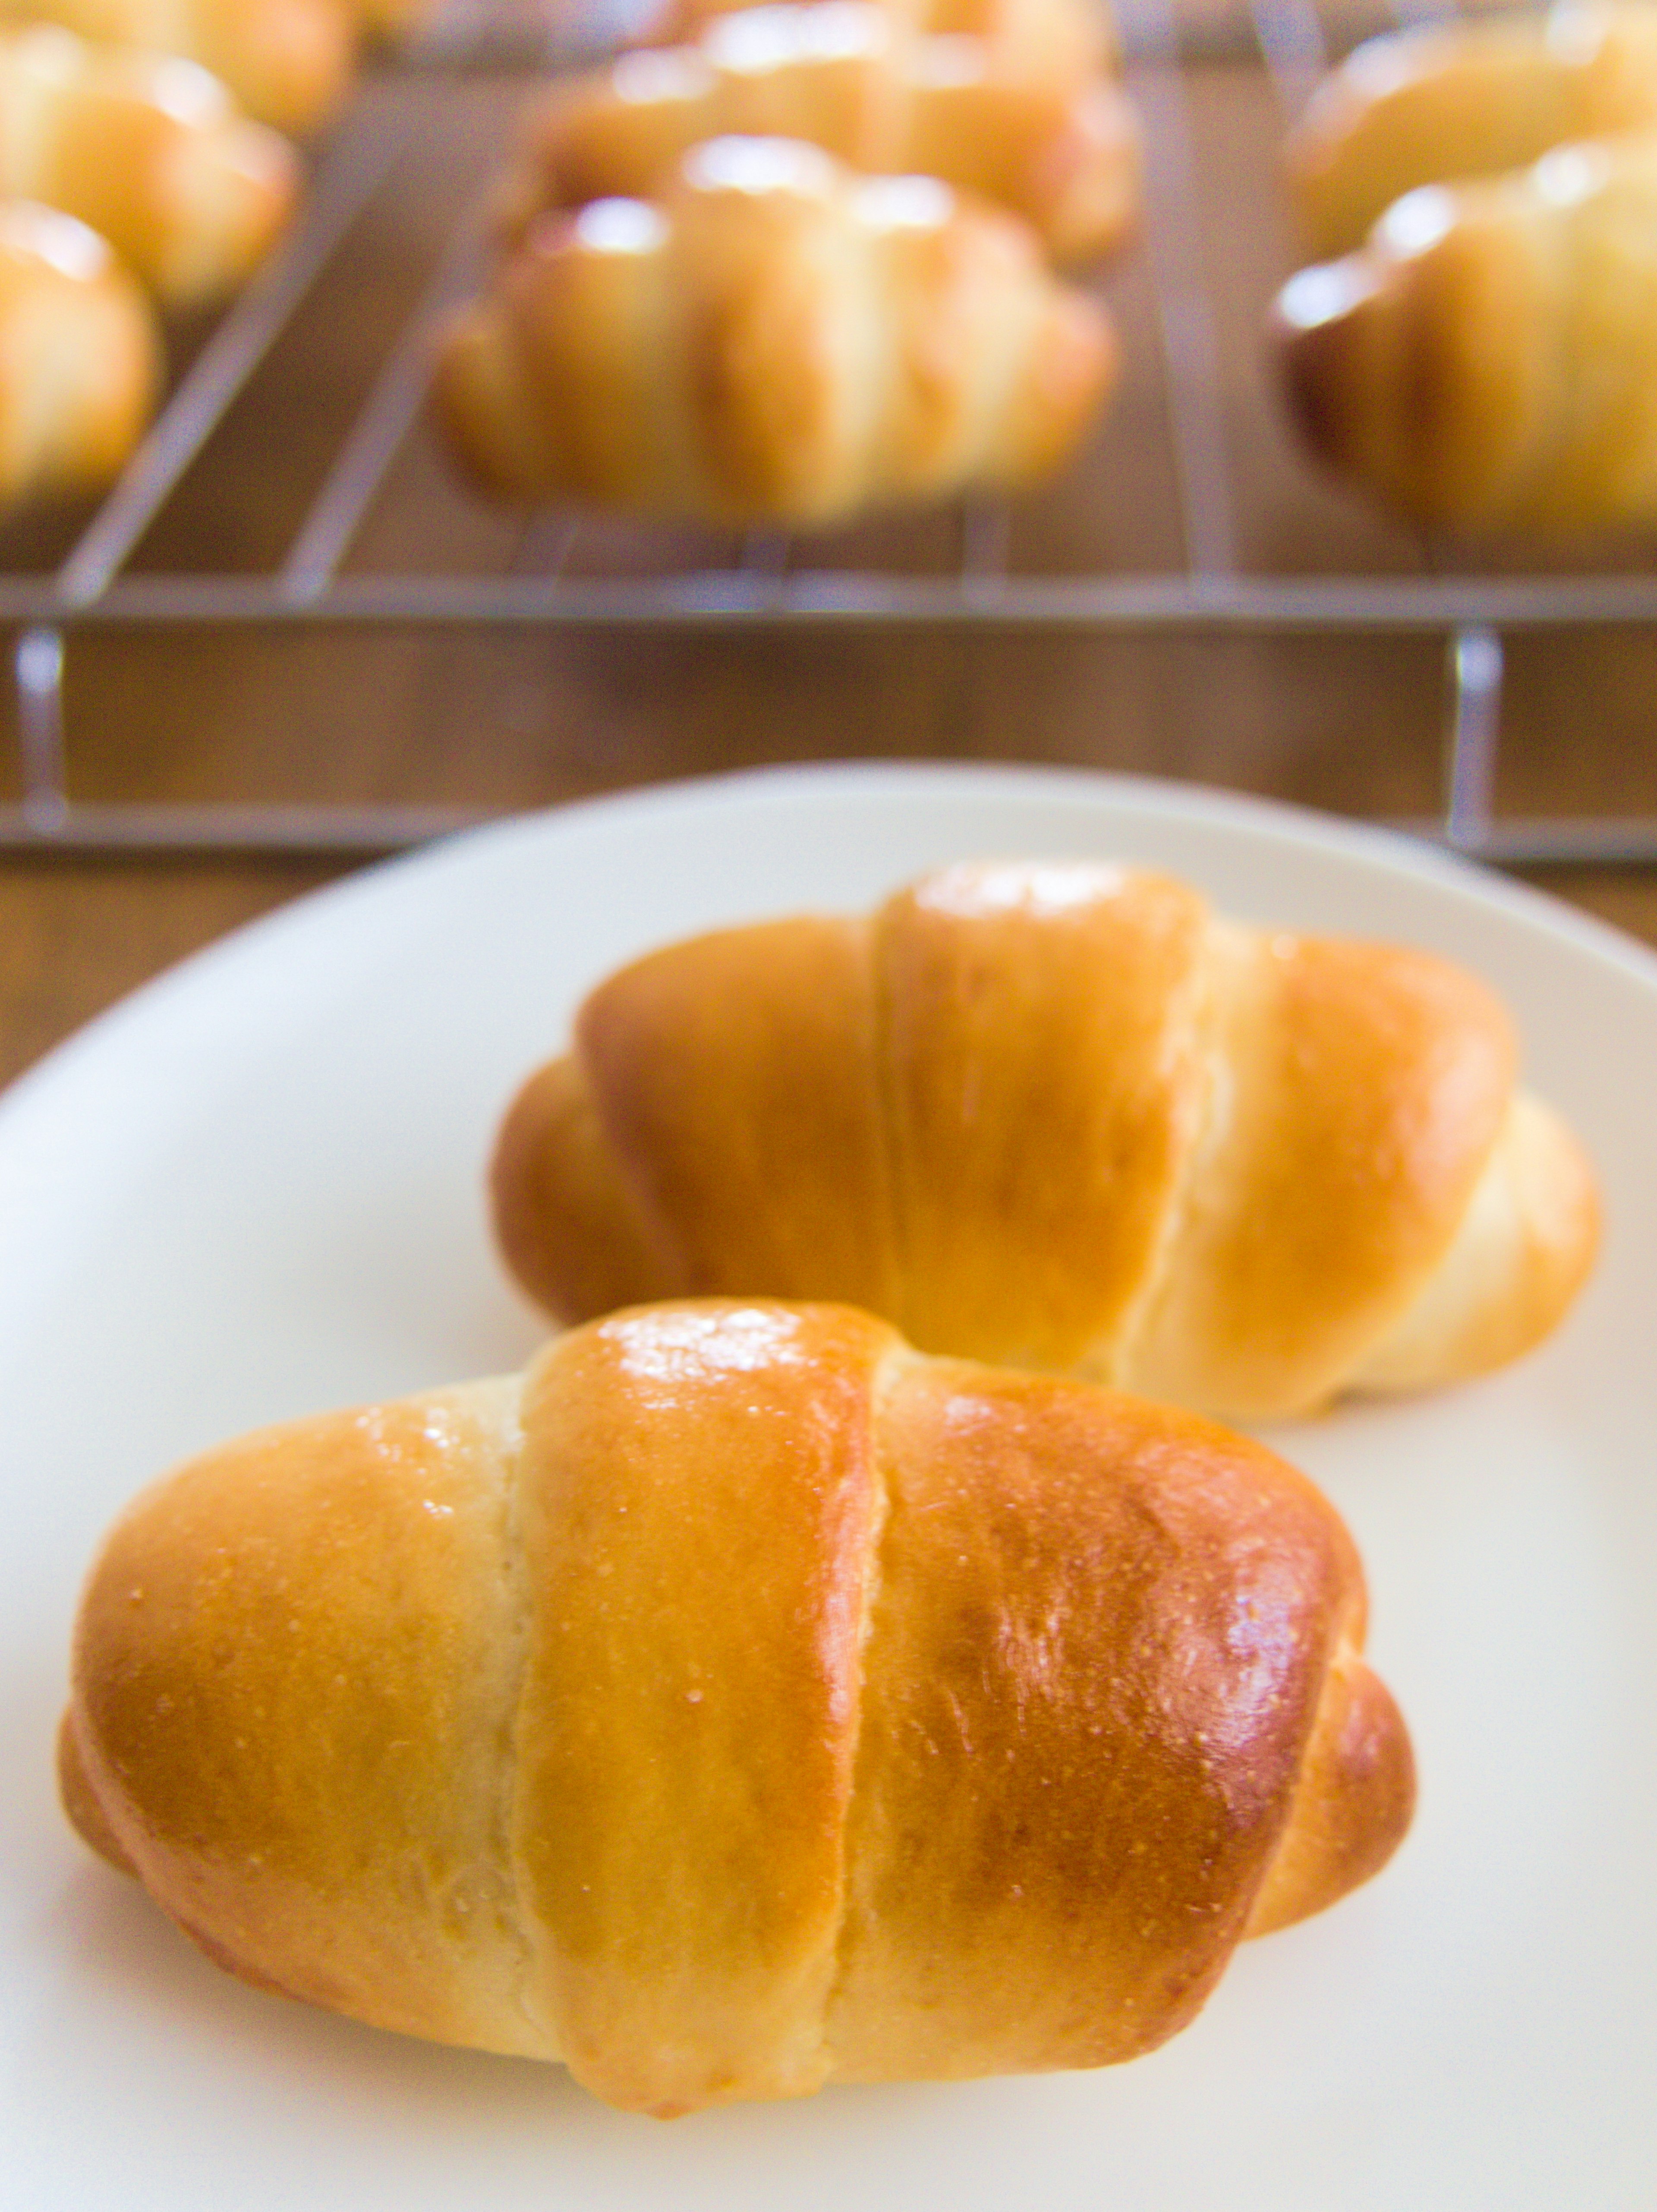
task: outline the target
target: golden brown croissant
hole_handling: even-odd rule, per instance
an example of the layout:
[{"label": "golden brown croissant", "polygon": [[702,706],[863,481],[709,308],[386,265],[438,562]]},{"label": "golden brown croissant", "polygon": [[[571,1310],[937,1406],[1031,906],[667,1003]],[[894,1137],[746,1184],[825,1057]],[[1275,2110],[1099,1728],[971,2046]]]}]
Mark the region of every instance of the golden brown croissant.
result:
[{"label": "golden brown croissant", "polygon": [[529,1292],[568,1321],[632,1300],[748,1286],[775,1296],[841,1297],[886,1315],[926,1350],[1057,1370],[1240,1417],[1312,1410],[1343,1389],[1405,1390],[1461,1378],[1516,1357],[1558,1321],[1591,1263],[1598,1218],[1592,1173],[1561,1123],[1514,1085],[1514,1042],[1502,1009],[1474,978],[1422,953],[1222,923],[1181,883],[1085,863],[956,866],[924,878],[865,919],[803,918],[722,932],[651,954],[600,985],[578,1014],[573,1054],[533,1075],[505,1121],[492,1174],[497,1230],[509,1261]]},{"label": "golden brown croissant", "polygon": [[1413,30],[1373,41],[1355,52],[1322,85],[1287,143],[1287,175],[1307,242],[1319,257],[1355,249],[1391,203],[1421,185],[1489,176],[1529,166],[1556,144],[1657,125],[1657,8],[1631,0],[1611,7],[1562,4],[1542,17]]},{"label": "golden brown croissant", "polygon": [[485,486],[501,494],[733,520],[824,521],[870,504],[943,496],[969,486],[1016,486],[1042,477],[1065,458],[1092,418],[1115,368],[1115,345],[1101,308],[1049,276],[1028,231],[1002,212],[962,203],[935,179],[857,179],[815,148],[795,143],[727,138],[696,149],[661,204],[609,199],[538,227],[489,296],[454,327],[439,362],[436,401],[460,454]]},{"label": "golden brown croissant", "polygon": [[220,78],[249,114],[281,129],[304,131],[315,126],[337,106],[350,80],[355,40],[350,16],[339,0],[0,0],[0,20],[52,21],[97,43],[137,47],[195,60]]},{"label": "golden brown croissant", "polygon": [[[877,0],[899,33],[983,40],[995,49],[996,75],[1024,82],[1075,86],[1116,63],[1115,27],[1106,9],[1093,0]],[[677,46],[697,42],[709,27],[728,16],[771,4],[771,0],[668,0],[647,27],[646,40],[652,46]]]},{"label": "golden brown croissant", "polygon": [[868,0],[824,0],[824,4],[758,8],[716,19],[698,46],[630,52],[612,69],[558,89],[533,131],[511,197],[510,217],[520,229],[539,210],[614,196],[649,198],[700,142],[730,134],[807,140],[866,174],[929,174],[1021,215],[1061,260],[1095,256],[1118,244],[1136,216],[1140,191],[1139,135],[1132,107],[1113,82],[1102,77],[1065,89],[1020,82],[998,75],[987,41],[906,38]]},{"label": "golden brown croissant", "polygon": [[44,27],[0,37],[0,195],[40,200],[72,215],[103,235],[163,301],[178,307],[204,302],[243,280],[277,236],[295,205],[299,180],[296,157],[281,137],[242,118],[218,82],[190,61],[89,46],[69,32]]},{"label": "golden brown croissant", "polygon": [[665,2116],[719,2101],[808,2094],[824,2083],[1100,2065],[1150,2050],[1193,2017],[1239,1941],[1319,1911],[1384,1863],[1408,1823],[1414,1786],[1408,1738],[1387,1691],[1362,1660],[1365,1595],[1351,1540],[1319,1493],[1264,1449],[1190,1418],[1073,1383],[921,1358],[880,1322],[845,1308],[713,1302],[634,1310],[557,1340],[525,1376],[263,1432],[195,1462],[139,1498],[110,1536],[84,1595],[61,1761],[66,1804],[89,1843],[131,1872],[217,1961],[256,1984],[415,2035],[553,2059],[612,2103]]},{"label": "golden brown croissant", "polygon": [[0,204],[0,503],[8,506],[35,494],[81,493],[99,489],[117,476],[148,424],[161,376],[160,339],[149,303],[102,240],[70,217],[30,203]]},{"label": "golden brown croissant", "polygon": [[1657,519],[1657,134],[1556,149],[1528,173],[1464,187],[1424,187],[1394,204],[1361,253],[1299,273],[1280,294],[1274,319],[1288,401],[1308,445],[1330,468],[1415,522],[1470,532],[1508,529],[1556,532]]}]

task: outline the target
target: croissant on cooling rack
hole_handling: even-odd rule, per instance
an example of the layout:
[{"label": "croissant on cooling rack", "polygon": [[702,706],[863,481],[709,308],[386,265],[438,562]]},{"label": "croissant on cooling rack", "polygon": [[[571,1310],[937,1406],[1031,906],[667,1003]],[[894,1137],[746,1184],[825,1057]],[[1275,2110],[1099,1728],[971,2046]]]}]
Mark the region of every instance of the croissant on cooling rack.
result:
[{"label": "croissant on cooling rack", "polygon": [[725,521],[809,524],[839,518],[864,507],[1029,483],[1064,459],[1092,420],[1115,368],[1115,345],[1104,313],[1090,297],[1051,278],[1027,229],[1002,212],[962,202],[935,179],[857,179],[815,148],[792,142],[725,138],[695,149],[660,203],[607,199],[537,226],[485,299],[452,329],[438,362],[435,399],[457,452],[484,486],[499,494]]},{"label": "croissant on cooling rack", "polygon": [[[1115,64],[1116,46],[1113,21],[1103,0],[876,0],[899,32],[986,40],[995,51],[996,75],[1025,82],[1074,86]],[[644,36],[650,46],[675,46],[696,42],[712,22],[771,3],[771,0],[667,0],[648,23]]]},{"label": "croissant on cooling rack", "polygon": [[352,16],[341,0],[0,0],[0,20],[51,21],[95,41],[192,58],[219,76],[249,114],[283,130],[307,131],[336,107],[350,79],[356,40]]},{"label": "croissant on cooling rack", "polygon": [[1357,50],[1325,81],[1287,143],[1287,176],[1307,241],[1319,256],[1338,255],[1360,246],[1371,227],[1394,200],[1422,184],[1491,175],[1526,167],[1556,144],[1657,126],[1657,7],[1632,0],[1611,7],[1568,3],[1542,16],[1412,30],[1374,40]]},{"label": "croissant on cooling rack", "polygon": [[600,984],[578,1012],[572,1052],[531,1076],[504,1121],[492,1172],[496,1230],[509,1265],[531,1295],[566,1321],[631,1300],[748,1286],[776,1296],[841,1297],[886,1315],[925,1350],[1061,1370],[1235,1416],[1266,1418],[1313,1410],[1343,1390],[1405,1391],[1464,1378],[1517,1357],[1557,1322],[1589,1268],[1598,1228],[1593,1173],[1563,1125],[1514,1083],[1514,1044],[1503,1009],[1472,976],[1421,951],[1248,928],[1215,919],[1196,890],[1162,877],[1084,863],[958,865],[898,893],[868,919],[801,918],[728,930],[654,952]]},{"label": "croissant on cooling rack", "polygon": [[629,52],[613,68],[557,89],[531,134],[509,212],[518,229],[539,210],[612,196],[649,197],[696,143],[727,134],[779,137],[815,143],[855,168],[874,174],[924,173],[1009,208],[1032,224],[1059,259],[1090,258],[1118,245],[1137,211],[1140,174],[1139,135],[1133,108],[1112,81],[1100,76],[1070,88],[1033,84],[997,74],[994,48],[981,38],[912,38],[868,0],[823,0],[823,4],[758,8],[716,19],[697,46]]},{"label": "croissant on cooling rack", "polygon": [[1330,469],[1414,522],[1469,533],[1516,530],[1554,533],[1657,520],[1657,134],[1556,149],[1527,173],[1460,187],[1426,186],[1394,204],[1360,253],[1301,272],[1281,293],[1274,318],[1282,376],[1293,411],[1309,446]]},{"label": "croissant on cooling rack", "polygon": [[1319,1911],[1380,1867],[1408,1825],[1414,1788],[1409,1740],[1387,1690],[1363,1662],[1363,1577],[1348,1534],[1319,1493],[1265,1449],[1204,1423],[1083,1385],[919,1358],[880,1322],[844,1308],[713,1302],[633,1310],[557,1340],[522,1376],[265,1431],[199,1460],[141,1496],[111,1534],[83,1595],[60,1762],[66,1806],[88,1843],[131,1872],[215,1960],[251,1982],[405,2033],[563,2062],[599,2096],[662,2118],[721,2101],[807,2094],[827,2082],[1094,2067],[1152,2049],[1194,2016],[1239,1942]]},{"label": "croissant on cooling rack", "polygon": [[101,238],[70,217],[30,203],[0,203],[0,505],[8,507],[36,495],[80,494],[101,489],[118,475],[148,424],[161,379],[161,343],[149,303]]},{"label": "croissant on cooling rack", "polygon": [[70,214],[101,234],[165,302],[182,307],[211,301],[245,278],[284,226],[296,201],[300,171],[293,150],[280,136],[243,118],[217,81],[190,61],[88,45],[67,31],[43,27],[0,36],[0,195],[41,201]]}]

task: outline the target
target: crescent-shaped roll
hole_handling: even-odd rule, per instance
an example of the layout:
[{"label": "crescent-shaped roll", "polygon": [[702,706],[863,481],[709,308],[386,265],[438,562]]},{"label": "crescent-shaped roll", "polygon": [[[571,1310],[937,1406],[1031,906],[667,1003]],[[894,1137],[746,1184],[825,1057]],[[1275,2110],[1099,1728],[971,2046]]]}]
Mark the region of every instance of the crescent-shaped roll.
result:
[{"label": "crescent-shaped roll", "polygon": [[[1117,64],[1114,21],[1102,0],[874,0],[900,34],[969,38],[987,42],[994,49],[996,74],[1026,82],[1073,87]],[[643,41],[652,46],[696,43],[710,26],[732,15],[772,5],[772,0],[667,0],[648,23]]]},{"label": "crescent-shaped roll", "polygon": [[101,238],[66,216],[30,203],[0,204],[0,506],[9,507],[35,495],[82,494],[101,489],[118,475],[148,425],[161,377],[161,339],[149,301]]},{"label": "crescent-shaped roll", "polygon": [[1301,272],[1279,294],[1272,324],[1289,406],[1307,444],[1331,471],[1412,522],[1470,534],[1510,530],[1555,534],[1657,520],[1657,134],[1556,149],[1527,173],[1462,187],[1425,186],[1393,204],[1361,253]]},{"label": "crescent-shaped roll", "polygon": [[0,37],[0,195],[38,200],[70,214],[100,233],[164,301],[178,307],[207,302],[243,281],[285,226],[296,200],[300,173],[294,152],[282,137],[242,117],[219,82],[191,61],[88,45],[67,31],[43,27]]},{"label": "crescent-shaped roll", "polygon": [[1102,76],[1068,88],[1031,84],[999,75],[987,40],[908,37],[870,0],[821,0],[821,4],[764,7],[718,17],[696,46],[629,52],[612,68],[558,88],[530,131],[520,173],[509,191],[508,222],[520,230],[539,211],[610,197],[651,197],[695,145],[728,134],[808,141],[865,174],[929,174],[1020,215],[1061,261],[1093,257],[1119,244],[1136,217],[1140,195],[1140,138],[1134,109],[1113,82]]},{"label": "crescent-shaped roll", "polygon": [[220,78],[247,113],[283,131],[306,131],[314,128],[337,107],[350,82],[356,43],[351,15],[341,0],[0,0],[0,21],[52,22],[96,43],[133,47],[193,60]]},{"label": "crescent-shaped roll", "polygon": [[1287,178],[1306,240],[1316,256],[1330,258],[1356,248],[1393,200],[1425,184],[1469,180],[1527,167],[1553,147],[1575,141],[1657,126],[1657,7],[1628,0],[1616,6],[1561,4],[1544,15],[1411,30],[1376,40],[1354,52],[1321,85],[1286,143]]},{"label": "crescent-shaped roll", "polygon": [[1040,478],[1066,458],[1093,417],[1115,370],[1115,343],[1103,312],[1090,296],[1053,280],[1025,227],[998,211],[963,202],[933,178],[857,179],[815,148],[792,142],[727,138],[697,148],[661,203],[607,199],[538,226],[489,295],[450,332],[437,365],[436,404],[460,459],[496,494],[730,521],[821,523],[870,506],[945,497],[970,487],[1013,488]]},{"label": "crescent-shaped roll", "polygon": [[1264,1449],[1189,1417],[1071,1382],[919,1358],[876,1320],[846,1308],[711,1301],[631,1310],[557,1340],[522,1376],[262,1432],[196,1462],[141,1497],[107,1539],[82,1604],[61,1764],[65,1803],[89,1844],[131,1872],[214,1959],[253,1983],[411,2034],[562,2061],[596,2094],[663,2117],[722,2101],[807,2094],[826,2081],[950,2077],[1112,2063],[1154,2048],[1193,2017],[1240,1941],[1319,1911],[1380,1867],[1406,1828],[1414,1790],[1409,1740],[1388,1692],[1363,1662],[1364,1584],[1349,1536],[1319,1492]]},{"label": "crescent-shaped roll", "polygon": [[748,1285],[772,1295],[839,1297],[886,1315],[925,1350],[1064,1371],[1240,1418],[1313,1411],[1343,1391],[1419,1389],[1493,1368],[1535,1344],[1561,1317],[1589,1267],[1598,1231],[1594,1180],[1576,1143],[1549,1109],[1514,1087],[1514,1042],[1503,1009],[1474,977],[1422,951],[1248,928],[1216,919],[1196,890],[1167,878],[1083,863],[961,864],[924,878],[865,918],[801,918],[719,932],[652,953],[600,984],[578,1012],[572,1052],[533,1075],[505,1119],[492,1170],[496,1225],[508,1261],[529,1293],[566,1320],[637,1299]]}]

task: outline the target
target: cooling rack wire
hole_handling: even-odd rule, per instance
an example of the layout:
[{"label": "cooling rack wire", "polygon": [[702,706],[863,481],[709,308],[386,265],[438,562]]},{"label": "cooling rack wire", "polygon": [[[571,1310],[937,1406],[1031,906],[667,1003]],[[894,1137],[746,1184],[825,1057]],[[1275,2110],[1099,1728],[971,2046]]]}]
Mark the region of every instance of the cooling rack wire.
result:
[{"label": "cooling rack wire", "polygon": [[[1514,632],[1632,629],[1657,619],[1657,573],[1455,574],[1428,547],[1414,574],[1265,573],[1240,556],[1234,466],[1221,405],[1223,364],[1203,249],[1187,70],[1218,50],[1265,70],[1284,115],[1298,112],[1334,45],[1313,0],[1253,0],[1246,16],[1176,16],[1187,0],[1116,0],[1129,85],[1147,128],[1147,204],[1142,251],[1150,289],[1183,562],[1160,569],[1024,570],[1009,559],[1010,512],[998,501],[971,505],[958,518],[958,558],[942,573],[813,564],[812,544],[760,532],[650,573],[572,574],[578,518],[543,517],[519,538],[507,566],[401,570],[357,558],[364,525],[420,419],[434,330],[476,281],[486,252],[487,195],[462,207],[414,312],[386,337],[378,371],[279,561],[257,572],[212,573],[147,563],[142,553],[250,383],[286,335],[409,151],[410,133],[346,121],[320,155],[302,222],[197,353],[129,471],[60,558],[35,572],[0,574],[0,621],[11,641],[21,797],[0,810],[0,847],[9,849],[392,851],[482,817],[460,809],[375,805],[85,803],[73,798],[65,665],[93,632],[330,627],[340,635],[423,627],[917,625],[1151,633],[1423,636],[1441,641],[1445,667],[1441,812],[1404,826],[1465,853],[1505,864],[1657,862],[1657,815],[1517,817],[1494,811],[1507,639]],[[533,80],[600,49],[615,25],[557,14],[560,0],[449,0],[394,68],[437,83],[487,71]],[[1393,18],[1410,21],[1451,11],[1393,0]]]}]

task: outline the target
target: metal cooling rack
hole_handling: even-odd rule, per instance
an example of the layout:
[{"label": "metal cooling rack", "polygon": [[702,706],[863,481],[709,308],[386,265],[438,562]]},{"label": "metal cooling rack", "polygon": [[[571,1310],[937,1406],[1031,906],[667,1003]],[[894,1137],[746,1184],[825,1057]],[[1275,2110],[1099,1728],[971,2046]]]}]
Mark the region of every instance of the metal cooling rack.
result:
[{"label": "metal cooling rack", "polygon": [[[534,526],[534,571],[403,574],[346,568],[363,522],[419,416],[434,327],[474,283],[484,256],[484,210],[465,212],[415,313],[387,348],[378,377],[283,557],[268,574],[146,572],[133,558],[251,379],[290,325],[405,150],[394,137],[343,129],[319,167],[302,223],[199,353],[125,476],[56,568],[39,575],[0,575],[0,623],[10,629],[22,769],[21,801],[0,810],[0,848],[387,851],[483,817],[453,810],[414,807],[82,805],[70,796],[64,669],[77,639],[94,630],[309,627],[927,624],[1190,633],[1408,634],[1442,638],[1447,670],[1442,815],[1404,825],[1464,852],[1507,864],[1657,861],[1657,815],[1539,820],[1495,817],[1491,802],[1501,728],[1504,633],[1649,624],[1657,619],[1657,574],[1262,576],[1240,567],[1219,392],[1217,343],[1198,238],[1197,175],[1184,64],[1215,33],[1177,26],[1172,0],[1118,0],[1130,85],[1148,128],[1145,253],[1154,290],[1185,564],[1170,574],[1020,574],[1008,569],[1008,513],[990,502],[962,515],[959,566],[947,575],[813,569],[781,536],[752,535],[727,564],[657,575],[588,578],[565,573],[577,522],[554,517]],[[399,66],[423,72],[543,69],[583,49],[537,0],[454,0]],[[1252,0],[1247,29],[1288,112],[1296,112],[1326,63],[1325,34],[1313,0]],[[1392,0],[1400,20],[1450,11]]]}]

